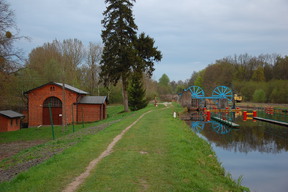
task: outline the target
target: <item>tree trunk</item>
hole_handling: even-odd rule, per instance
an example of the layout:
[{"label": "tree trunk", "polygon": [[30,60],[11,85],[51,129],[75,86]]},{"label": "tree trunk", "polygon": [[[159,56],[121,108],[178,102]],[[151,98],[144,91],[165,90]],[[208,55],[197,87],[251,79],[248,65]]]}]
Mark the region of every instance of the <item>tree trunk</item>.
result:
[{"label": "tree trunk", "polygon": [[126,78],[127,77],[123,77],[122,75],[122,90],[123,102],[124,110],[125,112],[129,112],[130,110],[129,111],[128,100],[128,82]]}]

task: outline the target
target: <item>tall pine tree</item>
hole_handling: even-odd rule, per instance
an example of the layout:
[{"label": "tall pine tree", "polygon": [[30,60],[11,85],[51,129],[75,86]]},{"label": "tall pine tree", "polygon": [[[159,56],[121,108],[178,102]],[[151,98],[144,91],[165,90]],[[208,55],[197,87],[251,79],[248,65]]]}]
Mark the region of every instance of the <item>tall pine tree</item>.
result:
[{"label": "tall pine tree", "polygon": [[[154,62],[160,61],[162,57],[161,52],[157,50],[157,47],[154,47],[154,40],[143,33],[137,38],[137,26],[134,22],[134,18],[132,12],[133,3],[136,0],[105,0],[105,3],[109,5],[103,14],[104,18],[102,22],[104,29],[102,32],[102,38],[104,45],[102,59],[100,64],[101,68],[101,72],[100,75],[106,87],[112,82],[115,86],[120,79],[122,82],[122,90],[124,111],[129,111],[128,100],[128,86],[129,82],[128,80],[134,72],[140,73],[144,72],[151,76],[154,69]],[[141,81],[142,77],[138,77]]]},{"label": "tall pine tree", "polygon": [[101,64],[101,77],[104,81],[105,86],[112,82],[115,86],[119,80],[122,79],[122,91],[123,99],[124,111],[129,111],[128,104],[128,79],[131,74],[131,70],[136,62],[137,58],[137,54],[135,49],[133,43],[137,38],[137,26],[134,22],[134,18],[132,14],[132,8],[134,0],[106,0],[105,3],[109,5],[103,14],[105,18],[101,21],[105,29],[102,32],[102,38],[104,45],[103,54]]}]

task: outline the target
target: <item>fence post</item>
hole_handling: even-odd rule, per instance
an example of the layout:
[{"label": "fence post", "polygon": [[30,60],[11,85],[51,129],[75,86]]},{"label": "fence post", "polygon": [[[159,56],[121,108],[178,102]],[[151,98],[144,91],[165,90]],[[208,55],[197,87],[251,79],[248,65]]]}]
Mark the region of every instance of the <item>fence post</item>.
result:
[{"label": "fence post", "polygon": [[84,115],[83,106],[82,109],[82,128],[84,128]]},{"label": "fence post", "polygon": [[49,108],[50,120],[52,132],[52,137],[54,141],[55,139],[55,135],[54,130],[53,119],[51,107],[51,103],[49,103],[48,106]]},{"label": "fence post", "polygon": [[74,123],[74,117],[73,106],[73,102],[72,105],[72,122],[73,130],[73,134],[75,132]]}]

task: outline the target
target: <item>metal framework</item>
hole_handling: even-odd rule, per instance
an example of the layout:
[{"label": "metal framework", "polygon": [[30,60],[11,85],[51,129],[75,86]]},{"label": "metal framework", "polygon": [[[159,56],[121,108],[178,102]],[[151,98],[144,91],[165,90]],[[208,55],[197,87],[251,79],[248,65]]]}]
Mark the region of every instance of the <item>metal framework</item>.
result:
[{"label": "metal framework", "polygon": [[210,97],[205,96],[205,92],[204,91],[201,87],[197,86],[191,86],[186,89],[183,90],[186,91],[190,91],[191,93],[191,97],[192,101],[196,99],[201,101],[202,103],[207,99],[213,100],[213,101],[218,107],[219,108],[225,108],[225,104],[226,105],[233,103],[233,92],[229,87],[223,86],[219,86],[214,89],[212,93],[212,96]]}]

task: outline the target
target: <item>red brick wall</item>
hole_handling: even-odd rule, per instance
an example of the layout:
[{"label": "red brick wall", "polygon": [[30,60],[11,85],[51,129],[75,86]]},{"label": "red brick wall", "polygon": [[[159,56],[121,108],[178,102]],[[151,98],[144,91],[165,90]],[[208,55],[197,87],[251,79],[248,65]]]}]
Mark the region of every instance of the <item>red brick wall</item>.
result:
[{"label": "red brick wall", "polygon": [[19,130],[20,128],[20,118],[17,118],[13,119],[7,118],[4,116],[0,115],[0,132],[13,131]]},{"label": "red brick wall", "polygon": [[77,117],[78,122],[83,122],[81,121],[87,122],[91,122],[100,120],[100,107],[101,105],[82,104],[81,104],[78,104],[77,111],[78,119]]},{"label": "red brick wall", "polygon": [[[66,116],[66,123],[72,123],[72,104],[76,102],[78,95],[78,94],[69,90],[65,89],[66,97],[65,95],[66,101],[65,106],[63,104],[63,94],[62,87],[53,84],[49,84],[47,85],[39,88],[32,91],[28,94],[28,107],[29,127],[37,126],[43,124],[43,104],[46,99],[50,97],[56,97],[62,101],[62,108],[65,107]],[[76,119],[76,105],[75,107],[74,105],[73,110],[74,122]],[[55,87],[52,90],[51,87]]]},{"label": "red brick wall", "polygon": [[[106,105],[96,104],[78,104],[77,111],[77,122],[83,122],[81,121],[87,122],[91,122],[98,121],[106,118]],[[104,115],[104,118],[103,117]]]}]

